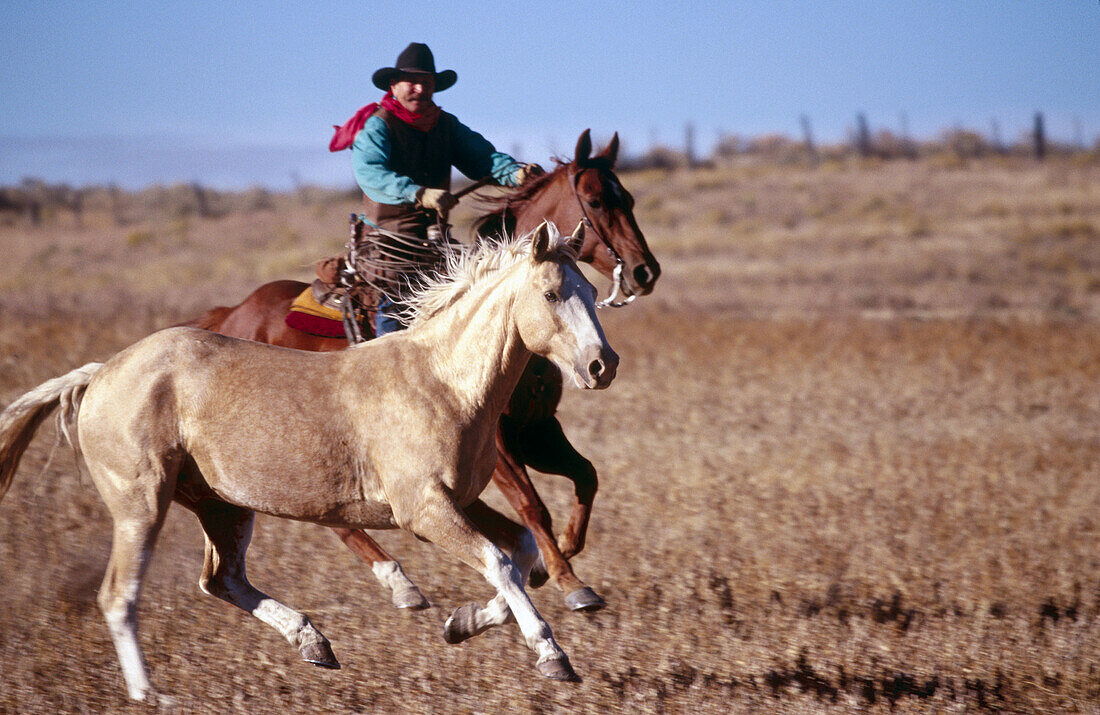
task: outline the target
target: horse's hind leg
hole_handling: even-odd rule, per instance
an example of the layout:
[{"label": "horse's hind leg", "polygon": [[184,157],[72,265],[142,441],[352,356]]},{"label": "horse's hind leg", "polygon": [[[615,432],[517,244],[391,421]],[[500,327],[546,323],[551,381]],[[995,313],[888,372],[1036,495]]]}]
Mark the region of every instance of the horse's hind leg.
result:
[{"label": "horse's hind leg", "polygon": [[[521,582],[525,582],[538,556],[538,549],[530,531],[478,500],[464,511],[472,522],[496,544],[510,551],[513,565],[519,571]],[[498,593],[483,609],[476,603],[469,603],[455,610],[445,624],[444,638],[449,643],[458,643],[477,635],[495,626],[515,620],[504,596]]]},{"label": "horse's hind leg", "polygon": [[[97,483],[112,514],[114,524],[112,549],[107,569],[97,599],[106,621],[117,652],[129,696],[136,701],[146,700],[153,693],[137,635],[137,603],[143,578],[149,562],[154,544],[170,502],[170,491],[165,484],[138,480],[126,484],[121,480],[105,481],[97,479]],[[141,487],[152,484],[153,488],[147,491]],[[125,484],[126,491],[114,487]],[[93,469],[93,478],[99,470]]]},{"label": "horse's hind leg", "polygon": [[339,664],[332,652],[329,642],[313,625],[306,616],[269,597],[251,585],[246,577],[245,554],[251,538],[254,516],[252,511],[214,500],[207,500],[190,506],[199,518],[206,537],[205,558],[200,587],[204,592],[218,597],[248,612],[277,630],[298,650],[305,661],[327,668],[340,668]]},{"label": "horse's hind leg", "polygon": [[417,587],[407,576],[398,562],[381,548],[379,544],[363,531],[349,528],[331,528],[345,545],[362,560],[371,565],[372,571],[379,582],[391,592],[391,600],[394,606],[401,609],[420,610],[428,607],[429,603]]}]

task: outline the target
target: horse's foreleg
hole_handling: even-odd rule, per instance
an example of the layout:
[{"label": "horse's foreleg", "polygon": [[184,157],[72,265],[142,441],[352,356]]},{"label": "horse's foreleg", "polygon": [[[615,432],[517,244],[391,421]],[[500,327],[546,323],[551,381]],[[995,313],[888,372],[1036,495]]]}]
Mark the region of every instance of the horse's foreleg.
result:
[{"label": "horse's foreleg", "polygon": [[[519,571],[521,583],[525,583],[538,557],[538,549],[530,531],[478,500],[464,511],[479,530],[488,536],[493,542],[509,551],[515,568]],[[498,594],[483,608],[475,603],[467,604],[455,610],[446,622],[444,636],[448,643],[457,643],[477,635],[494,626],[500,625],[515,620],[502,594]]]},{"label": "horse's foreleg", "polygon": [[327,668],[340,668],[327,640],[306,616],[271,598],[251,585],[246,576],[245,554],[251,538],[254,515],[251,511],[211,499],[192,506],[199,519],[206,537],[205,561],[200,582],[201,589],[246,611],[277,630],[298,650],[303,660]]},{"label": "horse's foreleg", "polygon": [[565,436],[557,419],[551,418],[534,425],[529,425],[521,435],[523,453],[528,465],[541,472],[563,476],[574,483],[575,498],[568,524],[558,540],[558,545],[564,557],[570,558],[583,550],[593,503],[598,487],[598,479],[595,467],[575,449]]},{"label": "horse's foreleg", "polygon": [[[527,429],[521,433],[517,430],[507,428],[502,424],[497,433],[498,462],[492,479],[519,515],[524,524],[532,533],[538,545],[544,567],[549,577],[565,595],[567,607],[575,611],[595,611],[606,605],[602,598],[576,576],[553,535],[551,516],[535,490],[524,465],[516,455],[518,445],[527,433],[537,430]],[[546,422],[549,427],[557,426],[557,421],[552,419]],[[587,510],[581,523],[587,525]],[[537,579],[538,567],[532,581],[540,583]],[[556,430],[560,435],[560,425]],[[571,526],[576,519],[571,519]]]},{"label": "horse's foreleg", "polygon": [[495,544],[475,527],[471,520],[456,504],[440,483],[425,490],[419,490],[416,499],[407,504],[392,502],[395,518],[402,527],[436,544],[477,570],[495,589],[516,620],[528,646],[537,654],[536,667],[543,676],[560,680],[575,680],[576,676],[571,667],[568,658],[556,642],[549,626],[537,611],[524,589],[521,569]]},{"label": "horse's foreleg", "polygon": [[331,529],[345,545],[362,560],[370,565],[375,576],[382,585],[391,591],[391,602],[398,608],[417,610],[427,608],[430,604],[417,587],[407,576],[398,562],[380,547],[381,546],[363,531],[354,529],[335,527]]}]

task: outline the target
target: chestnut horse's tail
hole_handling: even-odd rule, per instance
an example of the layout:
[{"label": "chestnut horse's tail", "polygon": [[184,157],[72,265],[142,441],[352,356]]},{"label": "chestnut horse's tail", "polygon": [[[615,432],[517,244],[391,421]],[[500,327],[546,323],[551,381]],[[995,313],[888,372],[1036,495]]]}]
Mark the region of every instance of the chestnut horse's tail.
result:
[{"label": "chestnut horse's tail", "polygon": [[172,327],[191,327],[218,332],[224,319],[236,308],[221,306],[212,309],[206,312],[197,318],[189,321],[177,324]]},{"label": "chestnut horse's tail", "polygon": [[71,445],[79,452],[73,430],[81,399],[87,386],[103,364],[92,362],[61,376],[51,379],[15,400],[0,415],[0,499],[8,491],[22,456],[38,428],[54,409],[60,405],[62,409],[59,420],[61,430]]}]

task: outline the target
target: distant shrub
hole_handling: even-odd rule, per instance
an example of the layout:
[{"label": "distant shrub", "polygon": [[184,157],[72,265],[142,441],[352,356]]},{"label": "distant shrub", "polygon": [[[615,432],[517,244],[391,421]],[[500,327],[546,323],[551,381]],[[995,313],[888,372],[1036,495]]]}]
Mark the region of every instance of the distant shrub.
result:
[{"label": "distant shrub", "polygon": [[1051,231],[1054,236],[1061,239],[1072,239],[1079,238],[1089,240],[1095,240],[1100,238],[1100,231],[1095,224],[1084,218],[1077,219],[1068,219],[1055,222],[1051,228]]},{"label": "distant shrub", "polygon": [[269,191],[261,187],[252,187],[243,194],[242,198],[245,209],[250,211],[271,210],[275,208],[273,197]]},{"label": "distant shrub", "polygon": [[980,158],[990,153],[991,147],[983,136],[974,131],[963,129],[957,129],[946,132],[943,136],[941,144],[961,158]]},{"label": "distant shrub", "polygon": [[927,164],[931,169],[947,170],[965,168],[967,165],[966,158],[954,152],[942,150],[938,150],[928,156]]},{"label": "distant shrub", "polygon": [[736,135],[728,134],[723,134],[715,146],[713,154],[716,159],[730,159],[745,151],[746,143],[742,138]]},{"label": "distant shrub", "polygon": [[622,170],[648,170],[652,169],[669,170],[687,165],[686,156],[682,153],[664,146],[657,146],[642,155],[620,161],[618,166]]},{"label": "distant shrub", "polygon": [[138,248],[143,246],[150,245],[155,241],[155,235],[151,230],[137,229],[127,233],[125,241],[128,247],[133,248]]},{"label": "distant shrub", "polygon": [[917,215],[907,220],[905,226],[906,234],[911,238],[924,238],[932,235],[932,227],[931,222],[925,215]]},{"label": "distant shrub", "polygon": [[782,134],[768,134],[753,139],[748,146],[748,153],[782,164],[789,164],[802,160],[808,156],[803,145]]},{"label": "distant shrub", "polygon": [[906,158],[916,158],[918,149],[918,145],[910,139],[898,135],[888,130],[879,130],[872,140],[873,151],[880,157],[889,159]]}]

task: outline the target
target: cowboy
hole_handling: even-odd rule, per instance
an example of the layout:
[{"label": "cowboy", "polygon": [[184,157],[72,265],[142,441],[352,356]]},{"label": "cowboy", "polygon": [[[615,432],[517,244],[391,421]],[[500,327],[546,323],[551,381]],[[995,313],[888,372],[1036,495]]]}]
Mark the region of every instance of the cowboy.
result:
[{"label": "cowboy", "polygon": [[[331,152],[351,147],[354,172],[364,195],[365,208],[362,217],[369,226],[425,240],[437,220],[445,223],[447,213],[458,201],[449,191],[452,166],[475,181],[487,177],[495,184],[514,187],[542,171],[536,164],[521,164],[507,154],[496,151],[490,142],[434,103],[433,95],[454,85],[458,77],[454,70],[436,71],[433,54],[426,44],[412,42],[398,57],[394,67],[383,67],[372,74],[373,85],[387,92],[380,102],[365,106],[336,131],[330,145]],[[394,315],[401,309],[388,298],[381,298],[376,314],[375,335],[381,335],[403,327]]]}]

